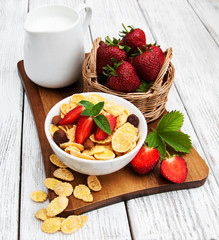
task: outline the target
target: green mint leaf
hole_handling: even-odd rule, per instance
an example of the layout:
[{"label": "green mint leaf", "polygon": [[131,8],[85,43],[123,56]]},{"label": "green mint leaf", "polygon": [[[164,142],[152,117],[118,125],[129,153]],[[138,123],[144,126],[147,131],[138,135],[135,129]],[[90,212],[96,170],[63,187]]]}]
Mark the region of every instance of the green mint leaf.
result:
[{"label": "green mint leaf", "polygon": [[92,102],[84,100],[81,100],[78,104],[83,106],[85,109],[92,109],[92,108],[94,105]]},{"label": "green mint leaf", "polygon": [[104,115],[100,115],[92,118],[94,119],[94,120],[98,127],[99,127],[105,132],[109,135],[111,135],[111,127],[109,122],[105,116]]},{"label": "green mint leaf", "polygon": [[92,109],[93,116],[97,116],[101,111],[103,108],[104,104],[103,100],[102,102],[100,102],[93,106]]},{"label": "green mint leaf", "polygon": [[93,113],[91,109],[86,109],[82,111],[81,116],[93,116]]},{"label": "green mint leaf", "polygon": [[160,153],[160,157],[162,160],[165,156],[166,152],[166,147],[165,143],[161,138],[156,132],[152,132],[147,136],[146,141],[147,142],[149,147],[156,148]]},{"label": "green mint leaf", "polygon": [[164,132],[175,131],[179,131],[182,126],[184,121],[184,117],[182,113],[178,111],[174,111],[164,114],[162,118],[159,122],[156,128],[157,133],[159,133],[159,134]]},{"label": "green mint leaf", "polygon": [[168,131],[170,132],[165,132],[159,133],[160,137],[168,144],[176,150],[176,151],[181,152],[189,153],[192,147],[191,141],[189,136],[186,134],[182,132],[176,131]]}]

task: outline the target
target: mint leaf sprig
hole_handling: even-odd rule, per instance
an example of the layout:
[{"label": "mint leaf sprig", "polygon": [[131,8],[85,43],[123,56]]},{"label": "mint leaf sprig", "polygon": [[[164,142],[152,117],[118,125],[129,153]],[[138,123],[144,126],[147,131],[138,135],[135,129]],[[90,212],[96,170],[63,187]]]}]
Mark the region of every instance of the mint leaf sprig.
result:
[{"label": "mint leaf sprig", "polygon": [[174,150],[178,152],[189,153],[191,150],[192,146],[190,138],[188,135],[180,131],[184,121],[184,117],[182,113],[178,111],[171,111],[173,112],[166,113],[159,122],[155,130],[154,130],[147,136],[146,141],[147,142],[149,147],[153,147],[157,149],[160,153],[162,159],[164,158],[167,153],[169,155],[166,149],[166,144],[170,145]]},{"label": "mint leaf sprig", "polygon": [[81,114],[83,116],[91,116],[94,120],[98,127],[99,127],[105,132],[109,135],[111,135],[111,127],[109,122],[107,118],[102,114],[100,114],[101,110],[103,109],[104,103],[103,101],[96,104],[93,104],[92,102],[84,100],[81,100],[79,103],[79,105],[81,105],[85,108]]}]

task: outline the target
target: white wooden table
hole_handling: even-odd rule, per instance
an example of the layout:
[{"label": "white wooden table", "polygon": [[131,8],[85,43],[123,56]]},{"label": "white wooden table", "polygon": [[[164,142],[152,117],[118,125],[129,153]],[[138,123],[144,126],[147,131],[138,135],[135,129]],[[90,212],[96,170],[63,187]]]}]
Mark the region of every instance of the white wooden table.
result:
[{"label": "white wooden table", "polygon": [[[0,1],[0,51],[1,55],[0,68],[0,100],[1,106],[0,129],[0,197],[0,221],[1,225],[0,232],[1,239],[8,240],[20,239],[25,240],[73,239],[77,240],[128,239],[142,240],[173,239],[219,239],[219,144],[219,34],[219,0],[84,0],[15,0]],[[35,213],[39,208],[47,206],[48,202],[40,204],[34,203],[30,198],[31,192],[38,189],[46,190],[43,183],[45,176],[40,146],[35,125],[28,101],[17,72],[16,63],[23,58],[23,45],[24,37],[23,24],[28,11],[36,7],[46,4],[64,4],[70,6],[76,6],[81,2],[87,2],[93,9],[93,17],[89,28],[84,37],[85,47],[86,52],[90,51],[94,39],[98,37],[112,36],[118,36],[118,31],[122,29],[122,23],[139,27],[145,30],[148,43],[157,41],[163,49],[173,46],[173,63],[176,69],[176,74],[167,105],[167,110],[180,110],[185,116],[183,130],[191,136],[193,145],[207,163],[210,170],[208,178],[205,184],[199,188],[172,192],[142,197],[106,207],[87,213],[89,219],[85,227],[71,235],[65,235],[60,232],[49,235],[41,232],[41,222],[34,217]]]}]

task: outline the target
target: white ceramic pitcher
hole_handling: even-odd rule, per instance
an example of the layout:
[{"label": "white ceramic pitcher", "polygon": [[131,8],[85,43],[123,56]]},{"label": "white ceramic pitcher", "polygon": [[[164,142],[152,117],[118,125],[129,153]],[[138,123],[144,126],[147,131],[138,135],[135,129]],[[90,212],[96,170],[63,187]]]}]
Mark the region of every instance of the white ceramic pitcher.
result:
[{"label": "white ceramic pitcher", "polygon": [[[50,5],[37,8],[31,11],[28,15],[24,25],[25,32],[24,51],[24,67],[28,76],[32,81],[41,86],[51,88],[58,88],[67,86],[75,82],[80,78],[82,65],[84,58],[84,53],[83,34],[87,28],[89,23],[90,23],[92,12],[91,8],[86,4],[82,4],[74,9],[70,7],[58,5]],[[80,19],[79,12],[86,9],[86,15],[83,21]]]}]

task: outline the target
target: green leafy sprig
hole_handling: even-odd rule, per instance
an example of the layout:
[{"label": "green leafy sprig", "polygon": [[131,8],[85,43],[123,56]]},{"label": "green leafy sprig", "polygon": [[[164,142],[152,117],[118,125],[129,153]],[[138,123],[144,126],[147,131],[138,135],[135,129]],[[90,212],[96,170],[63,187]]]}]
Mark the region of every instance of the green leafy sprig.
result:
[{"label": "green leafy sprig", "polygon": [[104,115],[100,114],[101,110],[103,109],[104,103],[103,101],[96,104],[93,104],[92,102],[84,100],[81,100],[79,103],[79,105],[81,105],[85,108],[81,114],[83,116],[91,116],[94,120],[94,121],[97,125],[99,127],[105,132],[109,135],[111,135],[111,127],[109,122],[107,119]]},{"label": "green leafy sprig", "polygon": [[147,136],[146,141],[147,142],[149,147],[153,147],[157,149],[160,153],[162,159],[165,157],[166,153],[169,155],[166,149],[166,144],[167,144],[172,147],[175,151],[179,152],[188,153],[191,151],[192,146],[190,138],[188,135],[180,131],[184,121],[184,117],[182,113],[178,111],[173,111],[164,115],[160,121],[159,122],[155,130],[154,130]]}]

